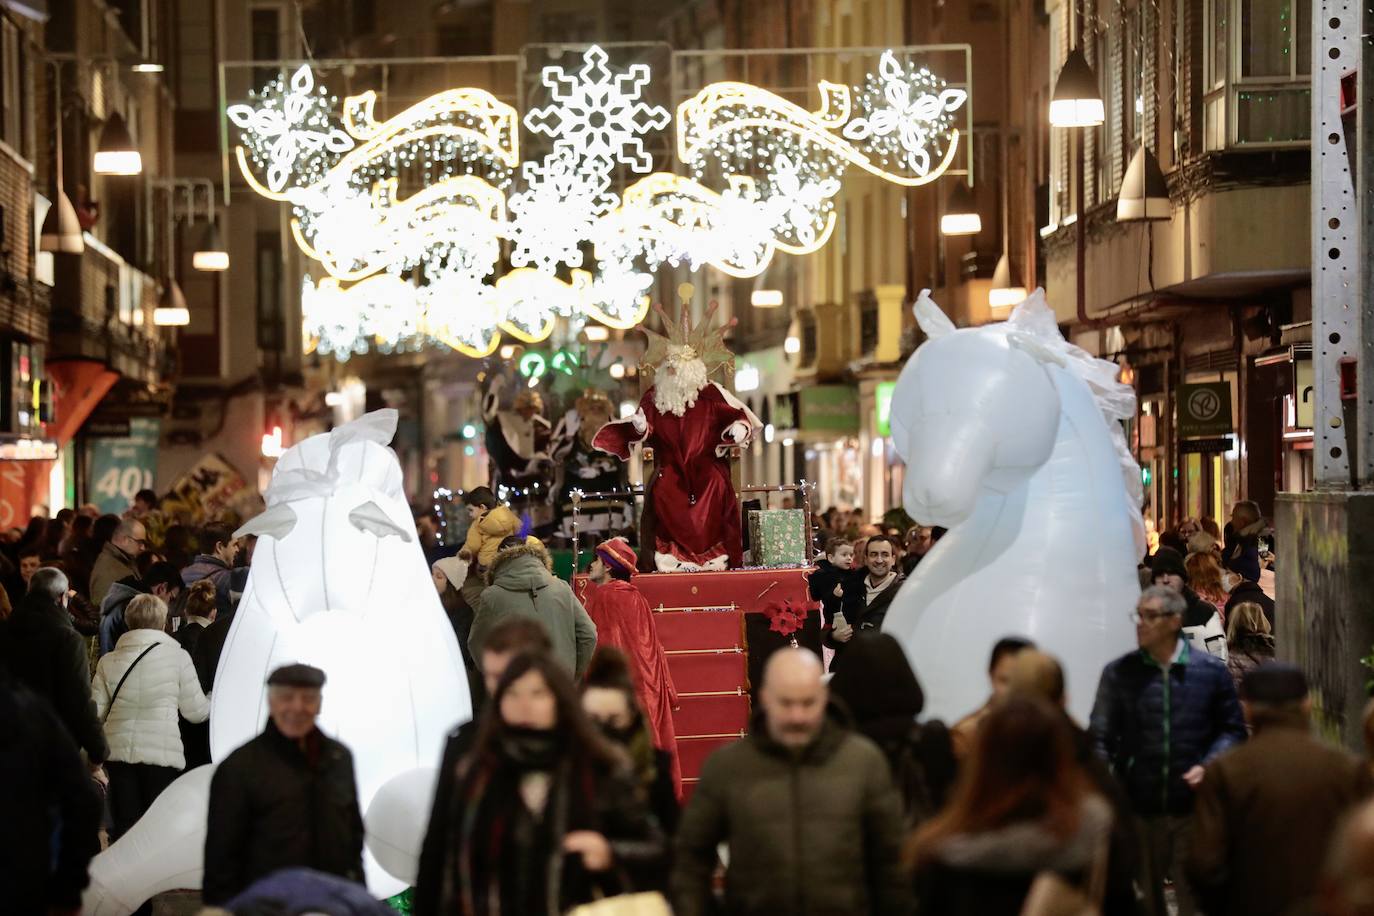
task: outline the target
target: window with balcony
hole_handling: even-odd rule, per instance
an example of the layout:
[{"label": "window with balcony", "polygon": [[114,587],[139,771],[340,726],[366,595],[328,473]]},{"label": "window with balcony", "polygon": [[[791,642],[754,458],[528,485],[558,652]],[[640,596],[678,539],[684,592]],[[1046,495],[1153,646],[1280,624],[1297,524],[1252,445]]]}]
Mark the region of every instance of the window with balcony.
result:
[{"label": "window with balcony", "polygon": [[22,154],[25,149],[24,126],[24,100],[26,96],[24,51],[24,43],[18,27],[11,20],[5,19],[0,24],[0,140]]},{"label": "window with balcony", "polygon": [[1208,0],[1205,8],[1207,25],[1205,140],[1208,150],[1235,146],[1278,146],[1306,143],[1310,135],[1311,0]]}]

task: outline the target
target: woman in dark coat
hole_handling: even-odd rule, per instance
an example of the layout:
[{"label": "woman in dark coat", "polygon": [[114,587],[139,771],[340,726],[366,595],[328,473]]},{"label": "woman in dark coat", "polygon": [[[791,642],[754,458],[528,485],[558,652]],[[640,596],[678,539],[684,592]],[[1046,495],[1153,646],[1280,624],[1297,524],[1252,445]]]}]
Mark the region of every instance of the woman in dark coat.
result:
[{"label": "woman in dark coat", "polygon": [[636,889],[635,876],[659,868],[664,854],[664,841],[645,809],[622,754],[602,738],[583,713],[568,673],[546,654],[526,654],[513,659],[499,682],[472,752],[458,764],[458,780],[448,818],[447,859],[439,892],[439,911],[474,916],[542,916]]},{"label": "woman in dark coat", "polygon": [[875,631],[858,632],[832,665],[831,693],[853,717],[855,729],[876,743],[889,761],[896,786],[902,794],[907,827],[911,828],[928,819],[944,806],[956,769],[949,732],[944,723],[934,720],[924,723],[916,722],[924,703],[923,691],[899,643],[891,635]]}]

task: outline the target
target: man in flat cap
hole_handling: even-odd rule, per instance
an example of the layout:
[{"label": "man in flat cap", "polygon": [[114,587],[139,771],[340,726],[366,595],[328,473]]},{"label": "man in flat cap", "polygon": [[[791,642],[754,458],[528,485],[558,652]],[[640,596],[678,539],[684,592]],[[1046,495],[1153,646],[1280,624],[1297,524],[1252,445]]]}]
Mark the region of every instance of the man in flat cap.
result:
[{"label": "man in flat cap", "polygon": [[364,880],[362,861],[364,829],[357,799],[352,757],[347,747],[321,733],[316,726],[325,672],[305,664],[291,664],[275,669],[268,679],[269,719],[263,732],[222,760],[211,781],[202,891],[206,905],[224,904],[259,878],[285,867],[306,867],[360,882]]},{"label": "man in flat cap", "polygon": [[1317,887],[1327,850],[1341,819],[1372,789],[1369,771],[1361,760],[1313,735],[1310,725],[1311,701],[1304,672],[1291,664],[1269,663],[1248,672],[1239,691],[1246,720],[1254,729],[1253,738],[1210,763],[1198,793],[1188,873],[1206,913],[1217,915],[1304,912]]}]

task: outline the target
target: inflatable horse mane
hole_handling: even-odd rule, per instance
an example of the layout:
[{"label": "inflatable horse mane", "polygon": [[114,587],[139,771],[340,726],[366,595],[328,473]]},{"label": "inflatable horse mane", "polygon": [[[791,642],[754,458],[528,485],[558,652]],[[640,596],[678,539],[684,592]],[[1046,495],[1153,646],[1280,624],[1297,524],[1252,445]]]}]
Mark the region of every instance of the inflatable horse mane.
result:
[{"label": "inflatable horse mane", "polygon": [[379,897],[397,893],[412,881],[428,815],[435,771],[447,732],[472,716],[464,663],[416,539],[398,460],[388,445],[397,429],[397,411],[381,410],[292,447],[279,460],[266,495],[268,509],[237,532],[259,536],[249,579],[220,658],[211,698],[211,764],[186,773],[170,786],[130,831],[91,863],[92,883],[83,903],[85,914],[127,914],[156,892],[200,886],[210,778],[215,764],[260,732],[267,718],[266,676],[280,664],[310,663],[326,671],[320,728],[351,747],[359,800],[367,828],[366,868],[369,888]]},{"label": "inflatable horse mane", "polygon": [[925,689],[928,714],[952,720],[978,709],[987,699],[986,665],[993,643],[1005,636],[1023,636],[1062,661],[1072,714],[1086,722],[1103,665],[1134,646],[1134,629],[1128,618],[1138,598],[1137,560],[1145,553],[1139,469],[1129,452],[1119,420],[1135,416],[1134,391],[1116,380],[1117,365],[1092,356],[1064,339],[1039,289],[1004,322],[958,330],[923,291],[914,308],[918,323],[928,337],[902,369],[893,394],[890,419],[894,448],[906,464],[903,499],[907,513],[922,523],[950,529],[923,560],[892,603],[883,627],[902,643]]}]

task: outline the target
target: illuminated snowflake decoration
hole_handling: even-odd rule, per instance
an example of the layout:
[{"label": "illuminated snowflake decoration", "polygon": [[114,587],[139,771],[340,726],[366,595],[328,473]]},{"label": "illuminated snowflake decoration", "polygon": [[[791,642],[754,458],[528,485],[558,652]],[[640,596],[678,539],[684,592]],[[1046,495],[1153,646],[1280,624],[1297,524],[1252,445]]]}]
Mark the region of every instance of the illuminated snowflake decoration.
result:
[{"label": "illuminated snowflake decoration", "polygon": [[[306,65],[226,111],[240,135],[234,154],[247,183],[259,193],[292,206],[291,237],[319,269],[302,286],[305,336],[316,349],[342,359],[374,348],[387,352],[437,343],[477,357],[492,354],[505,334],[530,343],[546,338],[560,316],[628,329],[644,318],[656,272],[665,265],[712,266],[736,278],[755,277],[778,253],[807,254],[826,244],[836,224],[835,200],[851,167],[908,188],[934,181],[952,165],[958,143],[957,114],[967,119],[967,93],[888,51],[862,86],[819,83],[820,108],[811,110],[767,90],[739,82],[712,83],[678,105],[676,116],[644,99],[652,78],[648,65],[613,68],[601,47],[590,47],[575,67],[546,67],[540,76],[550,101],[524,114],[483,89],[447,89],[378,121],[376,93],[365,92],[336,104]],[[654,160],[645,141],[673,124],[680,172]],[[548,154],[528,161],[521,156],[521,128],[551,141]]]},{"label": "illuminated snowflake decoration", "polygon": [[583,256],[579,246],[589,236],[597,218],[613,209],[619,202],[617,196],[609,192],[610,176],[600,171],[583,172],[576,157],[565,148],[559,148],[541,163],[525,163],[523,171],[528,190],[510,197],[514,243],[510,261],[517,266],[534,266],[551,273],[560,262],[574,268],[582,266]]},{"label": "illuminated snowflake decoration", "polygon": [[869,114],[851,120],[843,129],[843,136],[856,141],[874,140],[884,154],[884,162],[891,158],[904,160],[904,164],[919,176],[928,174],[934,161],[939,161],[942,141],[950,132],[954,113],[968,100],[965,90],[947,88],[945,83],[925,70],[899,63],[890,50],[882,55],[879,75],[869,75],[865,89],[859,96],[859,104]]},{"label": "illuminated snowflake decoration", "polygon": [[253,162],[267,173],[267,188],[279,194],[293,177],[325,174],[331,157],[348,151],[354,147],[354,140],[339,127],[331,114],[337,100],[327,95],[323,87],[316,90],[313,75],[308,67],[301,67],[291,76],[288,90],[281,75],[258,95],[262,103],[258,109],[244,104],[229,106],[226,116],[243,131]]},{"label": "illuminated snowflake decoration", "polygon": [[644,148],[641,137],[651,131],[664,130],[672,120],[667,109],[643,102],[640,97],[651,77],[648,65],[636,64],[618,75],[606,66],[608,57],[600,47],[592,47],[584,53],[582,68],[573,76],[561,67],[546,67],[541,79],[551,92],[554,101],[546,107],[533,109],[524,117],[527,128],[533,132],[553,138],[555,147],[589,163],[598,163],[607,171],[614,162],[623,163],[639,174],[652,170],[652,159]]}]

